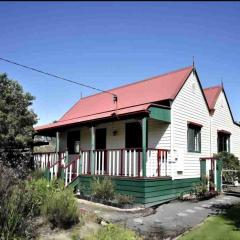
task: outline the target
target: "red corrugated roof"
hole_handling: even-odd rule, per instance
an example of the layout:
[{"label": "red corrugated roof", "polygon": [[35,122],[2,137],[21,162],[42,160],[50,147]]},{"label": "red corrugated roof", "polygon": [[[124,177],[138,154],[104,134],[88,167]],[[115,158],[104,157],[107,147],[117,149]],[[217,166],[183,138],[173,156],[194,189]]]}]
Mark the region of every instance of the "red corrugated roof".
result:
[{"label": "red corrugated roof", "polygon": [[222,90],[222,86],[217,85],[219,86],[209,87],[211,88],[206,88],[204,89],[204,93],[206,97],[208,105],[210,110],[213,110],[214,108],[219,95]]},{"label": "red corrugated roof", "polygon": [[123,115],[131,113],[144,112],[149,108],[151,104],[141,104],[143,105],[134,106],[126,108],[115,110],[113,110],[105,112],[101,112],[90,115],[82,116],[78,118],[71,119],[67,119],[63,121],[59,121],[45,125],[34,128],[38,131],[41,130],[45,130],[55,128],[62,126],[65,126],[70,125],[75,123],[86,122],[91,121],[89,120],[94,120],[107,118],[111,116],[116,113],[118,115]]},{"label": "red corrugated roof", "polygon": [[[143,104],[148,104],[169,99],[173,100],[176,96],[194,68],[191,66],[158,76],[109,90],[111,93],[116,94],[118,99],[117,104],[118,114],[124,114],[142,110],[146,110],[148,106]],[[116,106],[114,103],[111,95],[107,93],[99,93],[81,99],[67,112],[56,123],[34,128],[37,130],[45,130],[49,128],[61,126],[75,123],[89,121],[106,117],[110,117],[115,112]]]}]

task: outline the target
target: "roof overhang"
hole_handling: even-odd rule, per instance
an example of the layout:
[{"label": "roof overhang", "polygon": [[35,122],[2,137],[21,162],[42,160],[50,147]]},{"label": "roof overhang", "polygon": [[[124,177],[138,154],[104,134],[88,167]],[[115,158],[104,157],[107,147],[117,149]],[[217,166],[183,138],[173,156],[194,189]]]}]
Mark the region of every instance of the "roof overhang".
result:
[{"label": "roof overhang", "polygon": [[85,116],[74,119],[70,119],[65,121],[59,121],[49,124],[41,126],[35,128],[36,135],[51,136],[55,136],[56,131],[62,131],[66,129],[71,127],[82,126],[92,126],[101,123],[114,121],[127,119],[132,118],[138,118],[146,115],[153,119],[160,120],[164,122],[170,122],[170,109],[169,107],[151,103],[146,103],[148,104],[144,104],[122,109],[118,109],[106,112],[99,113],[89,116]]}]

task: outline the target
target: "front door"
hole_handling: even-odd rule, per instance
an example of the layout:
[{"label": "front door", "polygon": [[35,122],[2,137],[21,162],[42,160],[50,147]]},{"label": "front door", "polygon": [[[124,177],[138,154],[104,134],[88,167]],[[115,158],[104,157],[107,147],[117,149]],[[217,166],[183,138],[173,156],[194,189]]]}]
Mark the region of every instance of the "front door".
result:
[{"label": "front door", "polygon": [[95,144],[96,150],[98,150],[106,149],[106,128],[101,128],[103,129],[96,129],[96,146]]},{"label": "front door", "polygon": [[134,122],[130,123],[126,123],[125,132],[125,147],[128,148],[141,148],[142,146],[142,131],[141,126],[139,122]]},{"label": "front door", "polygon": [[[99,152],[97,151],[96,159],[97,164],[96,166],[98,172],[100,170],[102,173],[102,169],[106,174],[107,168],[107,163],[106,154],[107,154],[105,150],[106,150],[106,128],[102,128],[100,129],[96,129],[96,140],[95,144],[96,150],[101,150],[101,152]],[[102,168],[102,163],[104,160],[104,168],[103,170]]]}]

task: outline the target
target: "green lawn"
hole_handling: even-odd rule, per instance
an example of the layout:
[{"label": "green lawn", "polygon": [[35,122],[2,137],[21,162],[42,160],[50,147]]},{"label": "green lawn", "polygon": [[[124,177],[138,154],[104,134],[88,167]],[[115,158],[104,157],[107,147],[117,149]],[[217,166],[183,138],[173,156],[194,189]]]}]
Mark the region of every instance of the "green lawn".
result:
[{"label": "green lawn", "polygon": [[207,219],[202,225],[186,234],[182,236],[179,240],[240,240],[240,204],[233,207],[228,210],[226,215],[212,216]]}]

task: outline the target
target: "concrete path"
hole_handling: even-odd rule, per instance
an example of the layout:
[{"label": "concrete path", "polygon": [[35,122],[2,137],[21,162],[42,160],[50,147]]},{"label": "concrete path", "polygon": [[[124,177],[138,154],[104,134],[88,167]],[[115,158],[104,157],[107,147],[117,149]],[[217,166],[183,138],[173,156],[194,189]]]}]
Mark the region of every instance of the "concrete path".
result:
[{"label": "concrete path", "polygon": [[80,206],[92,211],[95,211],[97,215],[101,217],[105,220],[110,222],[123,224],[127,227],[137,231],[148,239],[154,240],[155,239],[170,239],[175,237],[187,230],[195,226],[200,223],[206,218],[210,215],[217,214],[223,212],[226,205],[230,205],[235,203],[240,202],[240,198],[234,196],[222,195],[215,198],[208,200],[196,202],[182,201],[175,201],[165,204],[161,205],[154,210],[152,209],[147,209],[143,211],[134,213],[111,211],[113,210],[106,211],[106,209],[94,209],[91,205],[91,209],[89,206]]}]

